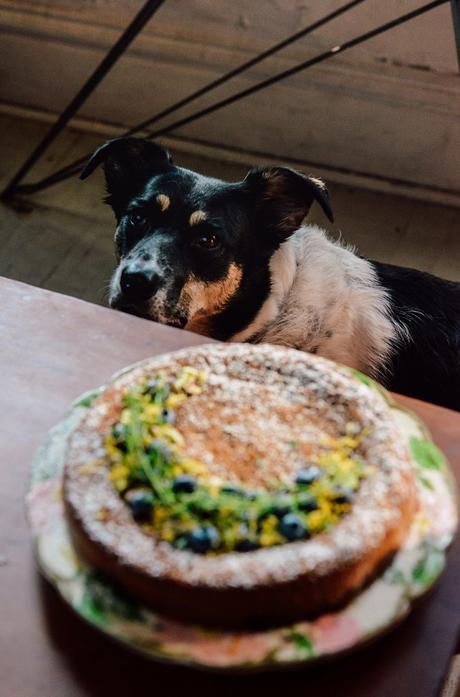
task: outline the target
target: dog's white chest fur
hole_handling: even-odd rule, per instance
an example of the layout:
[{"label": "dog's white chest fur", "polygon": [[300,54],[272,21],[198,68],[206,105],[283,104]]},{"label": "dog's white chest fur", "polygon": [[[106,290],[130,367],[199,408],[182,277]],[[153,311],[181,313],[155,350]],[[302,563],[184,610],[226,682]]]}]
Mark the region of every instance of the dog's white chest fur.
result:
[{"label": "dog's white chest fur", "polygon": [[400,336],[401,331],[390,318],[388,293],[380,286],[372,264],[357,256],[350,250],[329,240],[321,229],[315,226],[300,227],[274,254],[269,265],[272,282],[271,292],[251,324],[232,337],[232,341],[266,342],[294,347],[307,352],[313,352],[376,376],[383,371],[393,348]]}]

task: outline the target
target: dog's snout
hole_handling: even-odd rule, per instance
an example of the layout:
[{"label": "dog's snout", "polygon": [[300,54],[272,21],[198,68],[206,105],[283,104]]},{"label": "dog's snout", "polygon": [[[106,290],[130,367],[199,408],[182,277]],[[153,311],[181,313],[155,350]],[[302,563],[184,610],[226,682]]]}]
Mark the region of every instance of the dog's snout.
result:
[{"label": "dog's snout", "polygon": [[135,301],[142,301],[153,295],[160,285],[160,279],[158,275],[146,269],[124,269],[120,278],[120,287],[122,292],[125,297]]}]

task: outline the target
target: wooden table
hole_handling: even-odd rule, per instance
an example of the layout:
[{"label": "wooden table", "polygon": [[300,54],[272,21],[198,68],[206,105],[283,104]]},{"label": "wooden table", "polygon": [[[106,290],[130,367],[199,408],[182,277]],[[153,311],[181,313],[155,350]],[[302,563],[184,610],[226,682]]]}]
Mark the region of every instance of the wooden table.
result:
[{"label": "wooden table", "polygon": [[[307,670],[241,678],[220,676],[158,665],[130,653],[93,630],[73,614],[47,583],[40,578],[33,559],[30,534],[25,520],[23,499],[27,486],[27,472],[33,453],[48,431],[64,414],[70,402],[82,392],[103,383],[117,368],[153,354],[204,342],[200,337],[5,279],[0,279],[0,387],[3,456],[0,471],[0,695],[6,697],[126,697],[156,694],[159,688],[167,696],[224,695],[289,695],[383,697],[434,697],[440,693],[460,631],[460,538],[454,543],[449,556],[448,568],[436,590],[422,603],[402,626],[373,645],[345,659]],[[409,399],[400,398],[426,421],[436,441],[448,456],[460,481],[460,414]]]}]

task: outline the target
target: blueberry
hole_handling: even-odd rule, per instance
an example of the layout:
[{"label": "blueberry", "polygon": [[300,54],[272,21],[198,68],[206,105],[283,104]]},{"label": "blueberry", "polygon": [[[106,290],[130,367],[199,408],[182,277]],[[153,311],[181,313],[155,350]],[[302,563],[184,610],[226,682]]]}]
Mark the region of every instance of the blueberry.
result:
[{"label": "blueberry", "polygon": [[232,485],[226,485],[221,488],[221,493],[244,497],[246,496],[246,492],[242,489],[236,486]]},{"label": "blueberry", "polygon": [[172,452],[168,445],[159,439],[155,439],[147,446],[146,451],[149,455],[153,454],[158,455],[166,462],[170,460],[172,455]]},{"label": "blueberry", "polygon": [[127,446],[125,440],[125,435],[126,431],[124,425],[120,423],[116,423],[112,428],[112,435],[115,440],[115,446],[122,452],[127,453]]},{"label": "blueberry", "polygon": [[307,528],[301,519],[295,514],[290,513],[284,516],[280,521],[279,528],[280,533],[290,541],[299,540],[305,538],[308,534]]},{"label": "blueberry", "polygon": [[204,554],[212,549],[216,549],[220,542],[220,537],[218,531],[211,526],[197,528],[191,532],[188,538],[188,545],[190,549],[196,553]]},{"label": "blueberry", "polygon": [[259,548],[258,541],[246,538],[239,541],[236,545],[235,550],[239,552],[248,552],[253,551]]},{"label": "blueberry", "polygon": [[322,471],[318,466],[313,465],[300,469],[298,472],[295,479],[295,483],[302,486],[307,486],[311,484],[322,476]]},{"label": "blueberry", "polygon": [[174,424],[176,420],[176,415],[175,413],[172,409],[166,408],[162,410],[162,417],[163,423]]},{"label": "blueberry", "polygon": [[195,478],[189,475],[185,474],[177,477],[174,481],[172,486],[174,493],[192,493],[196,488],[197,484]]},{"label": "blueberry", "polygon": [[280,495],[275,498],[273,507],[271,511],[272,514],[279,518],[281,518],[287,514],[292,511],[293,505],[293,500],[291,496],[287,495]]},{"label": "blueberry", "polygon": [[124,425],[120,423],[116,423],[112,428],[112,434],[114,438],[118,440],[118,439],[122,438],[125,434],[125,429]]},{"label": "blueberry", "polygon": [[125,494],[125,499],[132,512],[134,519],[138,522],[146,522],[151,520],[152,513],[154,502],[154,497],[153,492],[143,489],[132,489]]},{"label": "blueberry", "polygon": [[158,380],[152,379],[146,383],[144,390],[144,394],[149,394],[147,393],[153,394],[157,391],[160,386],[160,384]]},{"label": "blueberry", "polygon": [[318,505],[317,500],[314,496],[310,494],[305,492],[301,492],[297,498],[297,502],[298,508],[302,511],[306,512],[310,512],[318,509]]},{"label": "blueberry", "polygon": [[152,379],[147,382],[144,390],[144,394],[149,394],[153,397],[161,400],[165,400],[169,395],[170,391],[170,387],[167,383],[163,384],[158,380]]},{"label": "blueberry", "polygon": [[[275,515],[279,517],[292,510],[293,500],[289,494],[278,492],[266,500],[264,500],[264,494],[262,494],[262,504],[258,518],[262,520],[271,515]],[[254,499],[249,495],[249,500],[257,500],[258,496],[254,496]]]},{"label": "blueberry", "polygon": [[215,503],[208,502],[204,501],[193,501],[189,506],[190,512],[202,519],[207,519],[211,518],[218,513],[218,508]]},{"label": "blueberry", "polygon": [[235,550],[239,552],[246,552],[253,551],[259,548],[260,546],[257,539],[253,535],[247,525],[243,523],[239,526],[238,531],[239,540],[235,546]]},{"label": "blueberry", "polygon": [[332,497],[333,502],[339,504],[350,504],[353,499],[353,492],[349,489],[345,487],[337,486],[333,492]]}]

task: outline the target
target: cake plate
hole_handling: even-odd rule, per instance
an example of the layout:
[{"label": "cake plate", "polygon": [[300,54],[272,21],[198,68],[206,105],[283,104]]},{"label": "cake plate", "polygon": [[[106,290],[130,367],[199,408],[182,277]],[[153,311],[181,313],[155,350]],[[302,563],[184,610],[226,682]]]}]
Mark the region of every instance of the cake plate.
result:
[{"label": "cake plate", "polygon": [[443,456],[433,443],[423,423],[413,414],[400,406],[376,383],[360,373],[352,372],[372,390],[378,390],[383,394],[408,442],[415,470],[419,508],[404,545],[381,575],[338,612],[324,614],[314,620],[262,631],[220,631],[183,623],[152,612],[111,585],[110,581],[79,560],[71,543],[64,513],[62,493],[63,468],[67,441],[91,404],[103,388],[85,394],[76,401],[67,416],[51,430],[33,462],[27,505],[40,570],[63,598],[81,618],[111,637],[153,659],[216,671],[264,671],[314,663],[360,647],[399,624],[419,598],[430,590],[444,569],[447,549],[455,534],[458,520],[457,494],[452,473]]}]

